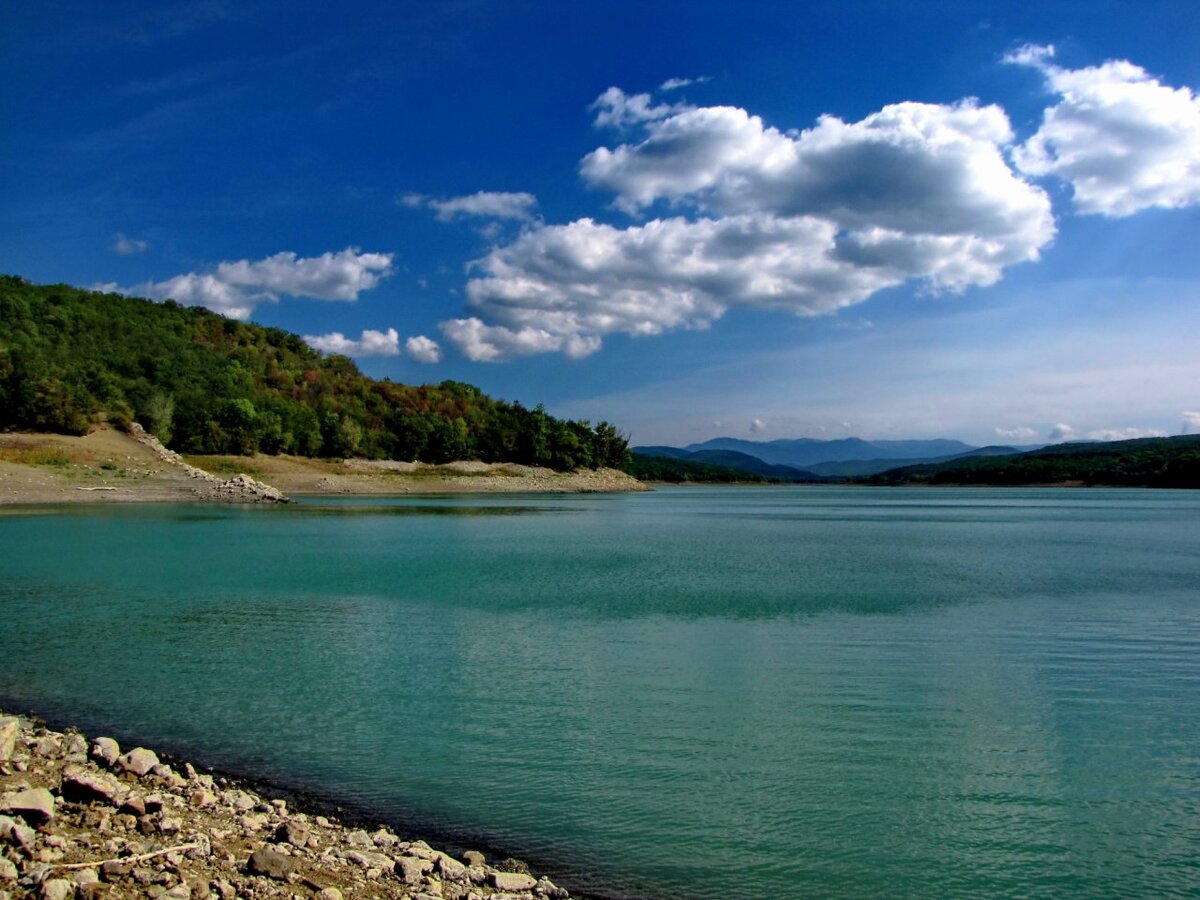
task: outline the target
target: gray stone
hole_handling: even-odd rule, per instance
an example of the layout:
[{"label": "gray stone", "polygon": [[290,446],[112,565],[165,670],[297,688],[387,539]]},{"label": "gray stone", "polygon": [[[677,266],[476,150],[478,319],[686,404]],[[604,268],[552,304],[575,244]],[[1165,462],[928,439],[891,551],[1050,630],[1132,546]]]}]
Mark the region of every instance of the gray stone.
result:
[{"label": "gray stone", "polygon": [[186,882],[182,882],[167,891],[160,896],[166,900],[189,900],[192,896],[192,889]]},{"label": "gray stone", "polygon": [[437,860],[436,867],[439,873],[444,877],[448,879],[457,880],[465,877],[467,867],[462,863],[447,855],[442,854]]},{"label": "gray stone", "polygon": [[277,828],[275,835],[275,840],[280,843],[285,843],[298,848],[303,848],[316,843],[316,839],[308,828],[298,822],[286,821]]},{"label": "gray stone", "polygon": [[0,883],[7,882],[15,882],[18,877],[18,870],[14,863],[4,857],[0,856]]},{"label": "gray stone", "polygon": [[29,788],[0,796],[0,813],[15,813],[33,824],[38,824],[51,820],[55,814],[55,800],[47,788]]},{"label": "gray stone", "polygon": [[77,885],[72,881],[60,878],[47,880],[42,883],[39,896],[44,900],[70,900],[76,896]]},{"label": "gray stone", "polygon": [[482,866],[486,865],[486,858],[484,854],[478,851],[468,850],[463,853],[462,858],[468,866]]},{"label": "gray stone", "polygon": [[365,830],[357,829],[347,832],[344,838],[344,842],[352,846],[369,848],[375,845]]},{"label": "gray stone", "polygon": [[237,889],[229,882],[222,879],[218,879],[210,881],[210,886],[211,890],[224,900],[233,900],[237,895]]},{"label": "gray stone", "polygon": [[82,869],[72,873],[71,877],[79,886],[99,882],[99,877],[96,869]]},{"label": "gray stone", "polygon": [[407,884],[415,885],[420,883],[423,875],[422,860],[412,857],[400,857],[396,862],[395,870],[398,877]]},{"label": "gray stone", "polygon": [[120,748],[116,740],[109,737],[98,737],[92,742],[91,757],[98,762],[111,768],[116,763],[120,755]]},{"label": "gray stone", "polygon": [[319,891],[316,895],[317,900],[343,900],[343,894],[337,887],[325,887]]},{"label": "gray stone", "polygon": [[107,881],[112,881],[120,879],[129,873],[130,869],[129,864],[120,861],[116,859],[111,859],[103,862],[100,867],[101,876]]},{"label": "gray stone", "polygon": [[11,718],[0,719],[0,763],[11,759],[14,752],[17,738],[20,732],[20,726],[18,720]]},{"label": "gray stone", "polygon": [[80,757],[86,757],[88,749],[86,741],[82,735],[73,732],[66,735],[63,744],[63,751],[66,756],[75,758]]},{"label": "gray stone", "polygon": [[569,891],[554,884],[550,879],[544,877],[539,879],[536,885],[535,890],[544,896],[554,898],[558,900],[569,897]]},{"label": "gray stone", "polygon": [[243,791],[235,789],[225,793],[224,798],[226,803],[236,809],[242,811],[248,811],[253,809],[257,805],[257,801],[249,794]]},{"label": "gray stone", "polygon": [[125,792],[124,786],[111,774],[96,771],[81,765],[72,764],[65,767],[62,774],[62,798],[69,801],[85,803],[100,800],[112,804]]},{"label": "gray stone", "polygon": [[282,881],[287,881],[289,875],[295,867],[295,863],[287,857],[268,849],[260,849],[251,854],[247,864],[247,873],[263,876]]},{"label": "gray stone", "polygon": [[345,852],[344,858],[364,869],[376,869],[392,871],[396,862],[390,857],[384,854],[369,851],[351,850]]},{"label": "gray stone", "polygon": [[155,752],[146,748],[138,747],[119,757],[116,761],[117,766],[140,777],[147,775],[155,766],[159,765],[159,760]]},{"label": "gray stone", "polygon": [[532,890],[538,882],[531,875],[520,872],[514,872],[492,871],[491,876],[492,884],[497,890],[518,892]]}]

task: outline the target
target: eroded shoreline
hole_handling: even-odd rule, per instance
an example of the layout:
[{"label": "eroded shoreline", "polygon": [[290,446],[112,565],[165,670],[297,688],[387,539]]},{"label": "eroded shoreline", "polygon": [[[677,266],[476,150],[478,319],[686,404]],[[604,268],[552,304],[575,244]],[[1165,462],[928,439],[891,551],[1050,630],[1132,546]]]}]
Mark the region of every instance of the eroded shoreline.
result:
[{"label": "eroded shoreline", "polygon": [[212,772],[141,747],[122,747],[110,737],[88,737],[73,729],[55,731],[37,719],[0,713],[0,900],[140,897],[189,898],[418,898],[422,900],[533,900],[571,896],[548,878],[533,875],[523,862],[467,849],[454,856],[419,840],[404,840],[389,828],[333,814],[333,804],[252,781]]},{"label": "eroded shoreline", "polygon": [[282,456],[226,457],[180,457],[143,433],[127,434],[105,426],[83,437],[19,432],[0,433],[0,505],[152,503],[279,502],[287,497],[328,496],[376,496],[453,493],[600,493],[648,491],[652,488],[612,468],[561,473],[537,467],[464,461],[439,465],[373,460],[324,460]]}]

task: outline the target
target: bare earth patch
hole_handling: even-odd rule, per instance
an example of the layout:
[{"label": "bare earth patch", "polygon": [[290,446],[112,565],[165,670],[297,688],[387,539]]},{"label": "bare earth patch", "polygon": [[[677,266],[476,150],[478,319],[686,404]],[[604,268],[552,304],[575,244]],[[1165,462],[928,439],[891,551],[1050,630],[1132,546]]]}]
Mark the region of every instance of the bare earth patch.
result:
[{"label": "bare earth patch", "polygon": [[189,471],[189,466],[228,480],[244,473],[289,495],[388,495],[445,493],[567,493],[644,491],[650,488],[622,472],[613,469],[581,470],[571,473],[514,464],[462,461],[439,465],[394,461],[360,460],[325,460],[286,456],[192,456],[175,463],[121,431],[104,426],[83,437],[34,433],[0,433],[0,505],[159,502],[215,502],[229,499]]}]

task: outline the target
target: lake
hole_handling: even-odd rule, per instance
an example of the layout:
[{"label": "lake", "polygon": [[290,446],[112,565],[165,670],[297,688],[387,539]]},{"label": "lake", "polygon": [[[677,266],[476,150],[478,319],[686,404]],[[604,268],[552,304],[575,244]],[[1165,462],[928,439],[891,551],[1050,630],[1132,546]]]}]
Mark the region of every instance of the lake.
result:
[{"label": "lake", "polygon": [[571,887],[611,897],[723,898],[909,896],[1194,896],[1200,885],[1200,493],[1130,490],[780,488],[679,488],[651,494],[317,499],[282,508],[168,506],[50,509],[0,515],[0,703],[284,784],[305,787],[399,827],[519,855]]}]

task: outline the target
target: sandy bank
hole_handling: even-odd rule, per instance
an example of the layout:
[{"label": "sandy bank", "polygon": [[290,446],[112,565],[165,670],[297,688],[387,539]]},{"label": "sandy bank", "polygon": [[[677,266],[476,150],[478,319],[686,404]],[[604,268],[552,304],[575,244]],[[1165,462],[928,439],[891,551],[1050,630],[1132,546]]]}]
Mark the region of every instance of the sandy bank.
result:
[{"label": "sandy bank", "polygon": [[[213,502],[249,499],[235,486],[222,488],[242,473],[292,495],[379,495],[429,493],[558,493],[643,491],[650,488],[618,470],[604,469],[564,473],[522,465],[461,462],[442,465],[366,460],[321,460],[284,456],[207,456],[176,459],[107,426],[82,437],[26,433],[0,433],[0,504],[179,502]],[[216,477],[199,478],[193,468]]]},{"label": "sandy bank", "polygon": [[548,879],[532,876],[524,864],[512,859],[492,861],[476,850],[455,857],[419,841],[403,840],[387,828],[355,829],[333,818],[294,809],[283,797],[270,798],[230,779],[201,772],[190,763],[168,764],[147,748],[122,748],[110,738],[89,739],[75,731],[60,732],[0,712],[0,898],[161,898],[176,900],[203,898],[417,898],[421,900],[535,900],[570,896]]}]

